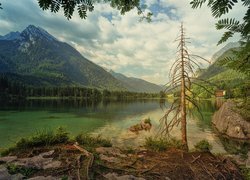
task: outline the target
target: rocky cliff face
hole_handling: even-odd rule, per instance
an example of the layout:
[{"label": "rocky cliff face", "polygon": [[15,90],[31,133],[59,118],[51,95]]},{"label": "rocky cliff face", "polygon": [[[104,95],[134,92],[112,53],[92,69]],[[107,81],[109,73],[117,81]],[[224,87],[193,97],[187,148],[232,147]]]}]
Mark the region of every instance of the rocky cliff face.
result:
[{"label": "rocky cliff face", "polygon": [[213,116],[212,122],[220,133],[224,134],[230,137],[235,138],[247,140],[250,140],[250,122],[244,120],[242,116],[234,111],[233,109],[235,108],[235,104],[233,101],[229,100],[230,101],[225,102],[221,107]]}]

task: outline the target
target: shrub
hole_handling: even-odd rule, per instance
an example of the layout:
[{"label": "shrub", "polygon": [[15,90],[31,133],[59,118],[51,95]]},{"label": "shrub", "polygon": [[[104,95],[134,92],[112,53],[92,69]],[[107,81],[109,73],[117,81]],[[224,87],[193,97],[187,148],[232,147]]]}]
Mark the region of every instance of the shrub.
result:
[{"label": "shrub", "polygon": [[211,148],[212,150],[212,144],[211,146],[207,140],[202,140],[199,142],[194,146],[197,151],[204,152],[210,152]]},{"label": "shrub", "polygon": [[158,138],[148,137],[150,138],[146,138],[146,140],[144,146],[148,149],[155,151],[162,151],[166,150],[171,147],[178,148],[179,150],[182,146],[181,141],[177,140],[173,138],[174,139],[168,139]]}]

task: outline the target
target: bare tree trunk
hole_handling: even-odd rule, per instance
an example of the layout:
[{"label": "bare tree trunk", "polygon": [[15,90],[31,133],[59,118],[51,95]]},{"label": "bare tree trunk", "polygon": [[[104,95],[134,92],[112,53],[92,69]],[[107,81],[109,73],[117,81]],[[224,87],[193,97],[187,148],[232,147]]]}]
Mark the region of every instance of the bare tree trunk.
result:
[{"label": "bare tree trunk", "polygon": [[181,124],[182,142],[184,150],[188,150],[187,137],[186,119],[186,114],[187,116],[186,109],[186,98],[185,81],[185,77],[184,60],[184,39],[183,24],[181,24]]},{"label": "bare tree trunk", "polygon": [[[196,94],[191,90],[191,84],[193,83],[201,87],[208,92],[210,92],[206,88],[199,84],[191,81],[194,78],[191,78],[190,74],[194,75],[195,67],[200,69],[198,60],[209,62],[200,56],[193,54],[189,54],[186,45],[188,42],[184,32],[183,23],[181,25],[181,34],[176,39],[179,43],[177,49],[178,49],[177,53],[178,53],[177,57],[170,69],[169,78],[170,76],[170,81],[166,85],[171,84],[164,90],[170,92],[174,90],[179,91],[180,89],[180,98],[176,99],[160,121],[161,123],[161,134],[169,136],[170,132],[174,126],[181,124],[181,134],[183,149],[188,151],[187,132],[187,118],[186,120],[187,112],[187,108],[186,106],[188,102],[193,105],[197,108],[198,112],[202,115],[199,109],[198,104],[193,96]],[[170,115],[174,112],[174,116]],[[191,97],[188,93],[192,94]]]}]

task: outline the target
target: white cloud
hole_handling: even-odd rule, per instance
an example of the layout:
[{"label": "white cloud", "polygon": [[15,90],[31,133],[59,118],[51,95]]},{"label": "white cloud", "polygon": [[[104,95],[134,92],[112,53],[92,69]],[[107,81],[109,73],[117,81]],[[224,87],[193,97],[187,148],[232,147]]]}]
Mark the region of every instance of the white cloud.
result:
[{"label": "white cloud", "polygon": [[[96,4],[94,12],[88,14],[86,21],[79,18],[76,11],[71,21],[66,20],[62,12],[55,14],[48,11],[43,12],[33,0],[23,0],[22,3],[9,3],[11,1],[3,0],[2,4],[5,9],[0,12],[0,22],[1,24],[0,33],[6,33],[9,31],[21,30],[29,24],[34,24],[42,27],[59,39],[69,43],[82,53],[86,57],[97,64],[124,74],[144,79],[156,83],[164,84],[168,79],[167,75],[170,67],[171,62],[175,59],[175,55],[177,43],[173,43],[179,32],[180,22],[184,22],[187,35],[191,38],[191,43],[188,48],[193,52],[209,59],[221,46],[216,46],[217,42],[223,33],[216,30],[214,26],[216,21],[211,15],[210,10],[206,7],[199,9],[193,10],[189,4],[189,1],[164,0],[146,0],[145,2],[149,7],[157,2],[164,8],[169,9],[169,13],[155,13],[151,23],[144,22],[140,22],[136,10],[132,10],[123,16],[119,14],[119,11],[112,9],[108,4]],[[240,5],[235,7],[230,16],[242,17],[242,12],[246,12]],[[170,17],[170,14],[173,14],[180,19]],[[24,4],[30,4],[31,8],[27,8]],[[17,14],[24,18],[19,18],[15,16]],[[9,12],[15,8],[15,12]],[[237,40],[237,36],[232,40]],[[29,17],[35,14],[33,18]]]}]

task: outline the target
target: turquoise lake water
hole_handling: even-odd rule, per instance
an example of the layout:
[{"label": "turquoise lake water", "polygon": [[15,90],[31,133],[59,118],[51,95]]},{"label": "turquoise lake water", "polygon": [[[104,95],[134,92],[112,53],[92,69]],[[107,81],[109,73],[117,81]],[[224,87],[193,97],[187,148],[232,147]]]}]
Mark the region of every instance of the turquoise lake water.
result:
[{"label": "turquoise lake water", "polygon": [[[159,100],[145,100],[114,102],[98,102],[55,100],[30,100],[25,102],[13,103],[7,103],[1,102],[0,109],[0,148],[5,148],[11,145],[21,137],[29,136],[38,131],[46,129],[50,130],[55,129],[60,126],[66,128],[71,134],[73,136],[81,132],[88,133],[94,135],[99,135],[111,139],[111,140],[115,146],[139,146],[143,144],[145,140],[145,138],[154,135],[158,130],[159,120],[171,103],[166,101],[163,109],[160,105]],[[188,136],[189,146],[192,148],[194,144],[203,139],[207,139],[213,146],[213,152],[221,153],[225,152],[224,148],[219,138],[211,126],[211,117],[215,110],[215,103],[211,101],[200,101],[201,112],[203,113],[203,119],[199,116],[197,112],[193,110],[193,116],[188,117]],[[129,127],[140,122],[144,118],[149,118],[151,119],[153,126],[150,132],[142,131],[138,135],[128,130]],[[180,127],[176,127],[170,134],[175,137],[180,137]]]}]

